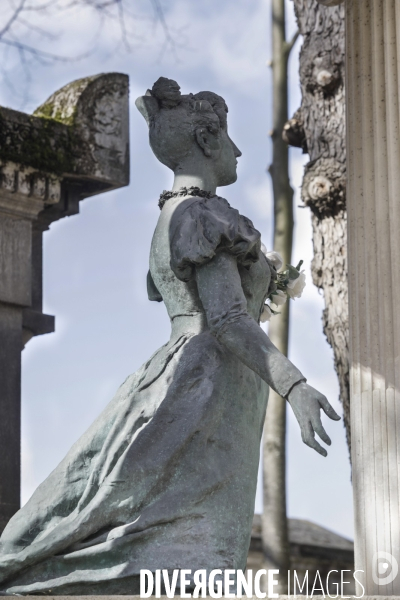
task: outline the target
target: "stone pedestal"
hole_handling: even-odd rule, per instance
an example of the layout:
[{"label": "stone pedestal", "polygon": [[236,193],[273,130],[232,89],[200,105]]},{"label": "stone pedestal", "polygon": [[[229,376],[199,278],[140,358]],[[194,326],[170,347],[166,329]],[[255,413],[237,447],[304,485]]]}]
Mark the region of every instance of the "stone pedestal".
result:
[{"label": "stone pedestal", "polygon": [[20,507],[20,493],[21,349],[34,336],[54,331],[54,317],[42,313],[42,237],[53,221],[79,213],[79,202],[87,197],[129,184],[129,151],[128,76],[112,73],[73,82],[52,95],[32,116],[0,107],[0,534],[10,518]]},{"label": "stone pedestal", "polygon": [[400,575],[396,572],[400,563],[400,263],[400,124],[399,101],[400,72],[400,0],[346,0],[346,72],[348,184],[348,261],[349,269],[352,455],[355,519],[355,568],[365,571],[359,574],[367,595],[400,595]]}]

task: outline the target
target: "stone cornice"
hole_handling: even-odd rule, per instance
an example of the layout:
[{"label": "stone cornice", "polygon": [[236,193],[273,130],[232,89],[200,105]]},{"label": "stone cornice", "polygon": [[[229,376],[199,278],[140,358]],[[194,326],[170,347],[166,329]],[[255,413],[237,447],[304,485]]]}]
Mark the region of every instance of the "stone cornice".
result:
[{"label": "stone cornice", "polygon": [[[127,185],[129,181],[129,125],[128,102],[128,77],[122,74],[111,73],[86,78],[72,82],[54,94],[31,115],[6,108],[0,107],[0,211],[33,219],[46,207],[60,203],[64,182],[73,182],[79,191],[78,201],[86,197]],[[55,220],[67,216],[60,206],[60,210],[46,211],[46,222],[52,214]]]}]

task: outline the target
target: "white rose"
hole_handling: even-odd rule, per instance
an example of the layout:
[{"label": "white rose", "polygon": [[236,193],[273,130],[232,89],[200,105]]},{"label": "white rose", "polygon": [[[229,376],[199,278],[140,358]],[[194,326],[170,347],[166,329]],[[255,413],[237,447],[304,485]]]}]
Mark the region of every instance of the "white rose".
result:
[{"label": "white rose", "polygon": [[306,284],[306,277],[305,272],[306,271],[302,270],[298,278],[290,281],[287,285],[287,293],[292,299],[301,297],[303,291]]},{"label": "white rose", "polygon": [[275,290],[277,291],[272,294],[272,299],[271,301],[276,307],[284,305],[287,299],[287,297],[286,293],[280,290]]},{"label": "white rose", "polygon": [[262,323],[266,322],[270,320],[272,316],[272,313],[270,307],[266,304],[264,304],[263,312],[261,314],[260,320]]},{"label": "white rose", "polygon": [[278,252],[274,251],[270,251],[265,254],[267,258],[273,265],[278,272],[282,267],[283,265],[283,259],[281,255]]}]

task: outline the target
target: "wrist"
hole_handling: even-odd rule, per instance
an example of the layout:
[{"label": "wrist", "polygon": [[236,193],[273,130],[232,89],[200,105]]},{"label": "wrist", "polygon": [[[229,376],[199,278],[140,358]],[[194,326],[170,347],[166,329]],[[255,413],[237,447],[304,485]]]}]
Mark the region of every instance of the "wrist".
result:
[{"label": "wrist", "polygon": [[286,400],[290,401],[290,396],[293,390],[302,384],[306,384],[306,378],[303,378],[294,383],[288,392],[285,397]]}]

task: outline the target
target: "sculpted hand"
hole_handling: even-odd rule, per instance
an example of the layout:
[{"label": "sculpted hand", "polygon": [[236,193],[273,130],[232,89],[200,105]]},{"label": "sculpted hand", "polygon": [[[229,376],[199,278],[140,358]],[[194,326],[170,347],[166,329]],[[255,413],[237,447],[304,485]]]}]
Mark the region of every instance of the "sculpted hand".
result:
[{"label": "sculpted hand", "polygon": [[327,445],[331,445],[331,441],[322,424],[320,416],[320,410],[321,408],[330,419],[337,421],[341,418],[332,407],[325,396],[309,385],[305,382],[301,382],[293,387],[288,396],[288,401],[292,408],[298,422],[300,426],[302,439],[304,443],[312,448],[323,456],[327,456],[327,451],[315,440],[315,432]]}]

